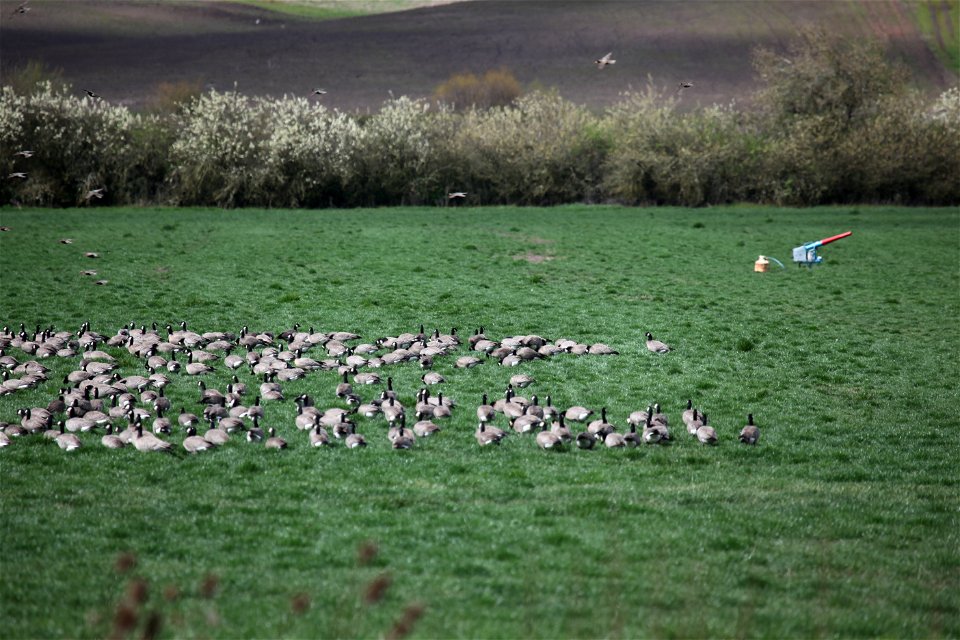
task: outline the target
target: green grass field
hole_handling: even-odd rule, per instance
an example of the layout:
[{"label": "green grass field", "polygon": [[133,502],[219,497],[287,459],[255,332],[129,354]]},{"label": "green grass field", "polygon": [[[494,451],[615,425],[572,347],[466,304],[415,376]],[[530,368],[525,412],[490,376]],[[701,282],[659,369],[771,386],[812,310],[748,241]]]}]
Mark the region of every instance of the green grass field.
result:
[{"label": "green grass field", "polygon": [[[292,401],[266,404],[266,421],[292,444],[287,452],[269,452],[239,439],[208,455],[177,458],[101,447],[98,436],[83,435],[85,448],[69,455],[41,436],[22,437],[0,452],[0,637],[108,637],[131,575],[150,584],[138,622],[157,612],[162,637],[373,637],[387,635],[411,602],[426,607],[411,629],[415,637],[955,637],[960,634],[959,387],[960,213],[956,209],[832,208],[801,210],[743,207],[685,210],[577,206],[551,209],[401,209],[322,211],[169,209],[1,210],[0,323],[76,330],[83,321],[110,335],[126,323],[187,323],[196,331],[284,331],[296,322],[325,331],[357,331],[366,339],[435,327],[467,334],[482,324],[490,337],[529,333],[611,344],[620,356],[561,356],[512,368],[454,369],[452,357],[436,363],[459,406],[441,434],[402,453],[390,449],[383,420],[359,420],[369,448],[313,450],[295,426]],[[630,450],[543,452],[529,436],[510,437],[496,450],[479,449],[472,435],[481,393],[500,394],[510,376],[521,371],[538,380],[525,394],[552,395],[555,405],[608,406],[611,420],[623,426],[628,413],[659,400],[672,420],[675,443]],[[824,265],[754,274],[758,253],[788,261],[790,247],[850,229],[854,236],[824,248]],[[45,406],[79,358],[45,361],[52,375],[41,388],[0,397],[0,420],[15,421],[18,407]],[[688,397],[707,411],[721,438],[717,447],[704,447],[684,432],[679,414]],[[320,372],[283,386],[288,399],[307,391],[321,408],[335,405],[336,372]],[[385,369],[405,402],[419,389],[420,368],[408,363]],[[196,380],[182,374],[166,389],[175,406],[196,407]],[[763,434],[755,449],[735,441],[749,411]],[[383,572],[392,580],[381,601],[366,604],[361,593]],[[659,357],[644,349],[645,330],[675,347]],[[137,567],[121,577],[114,564],[124,551],[136,554]],[[113,349],[127,376],[143,366],[123,349]],[[380,548],[374,560],[358,563],[357,548],[365,540]],[[211,598],[200,585],[210,573],[220,580]],[[222,367],[206,383],[224,388],[228,379]]]}]

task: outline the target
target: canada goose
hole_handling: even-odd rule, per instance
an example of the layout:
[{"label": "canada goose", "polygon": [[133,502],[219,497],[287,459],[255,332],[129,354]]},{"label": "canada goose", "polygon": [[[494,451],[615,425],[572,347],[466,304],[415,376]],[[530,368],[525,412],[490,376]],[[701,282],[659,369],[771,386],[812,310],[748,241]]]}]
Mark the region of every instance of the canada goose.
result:
[{"label": "canada goose", "polygon": [[568,427],[566,427],[564,417],[560,415],[558,421],[551,425],[551,431],[558,435],[564,443],[572,441],[573,437]]},{"label": "canada goose", "polygon": [[440,427],[430,420],[422,420],[415,423],[413,430],[414,434],[418,437],[425,438],[433,435],[440,431]]},{"label": "canada goose", "polygon": [[263,440],[264,436],[263,430],[259,426],[259,417],[253,417],[253,426],[248,429],[246,435],[248,442],[258,442]]},{"label": "canada goose", "polygon": [[535,382],[534,378],[530,376],[522,374],[518,374],[511,377],[509,383],[515,387],[520,388],[525,388],[529,386]]},{"label": "canada goose", "polygon": [[612,51],[599,59],[595,60],[597,67],[602,70],[606,66],[615,64],[616,60],[612,59]]},{"label": "canada goose", "polygon": [[566,420],[577,422],[585,422],[594,413],[593,411],[581,406],[572,406],[566,410],[565,415]]},{"label": "canada goose", "polygon": [[687,424],[694,419],[695,410],[692,403],[692,399],[688,399],[686,409],[682,413],[681,417],[684,424]]},{"label": "canada goose", "polygon": [[264,410],[260,403],[261,398],[258,394],[254,399],[254,403],[251,405],[246,407],[245,417],[252,419],[252,418],[257,417],[264,417]]},{"label": "canada goose", "polygon": [[337,385],[335,392],[335,396],[339,398],[343,398],[349,394],[353,393],[353,389],[352,385],[348,381],[348,373],[344,372],[342,375],[342,382]]},{"label": "canada goose", "polygon": [[656,403],[652,406],[653,412],[651,416],[651,421],[655,424],[660,424],[664,426],[669,426],[669,421],[668,416],[661,411],[661,407],[659,403]]},{"label": "canada goose", "polygon": [[703,422],[696,432],[697,439],[702,443],[711,445],[715,445],[718,440],[717,434],[715,430],[707,424],[708,418],[705,413],[703,416]]},{"label": "canada goose", "polygon": [[364,437],[360,434],[356,433],[355,426],[353,426],[350,434],[345,438],[345,446],[352,449],[357,448],[366,447],[367,443]]},{"label": "canada goose", "polygon": [[540,417],[532,415],[524,415],[510,420],[512,428],[518,433],[531,433],[544,427],[546,423]]},{"label": "canada goose", "polygon": [[4,431],[0,431],[0,448],[2,448],[10,445],[11,443],[10,437]]},{"label": "canada goose", "polygon": [[94,92],[90,90],[86,89],[82,89],[86,94],[89,97],[95,99],[102,99],[102,97]]},{"label": "canada goose", "polygon": [[163,415],[163,409],[157,411],[157,416],[154,420],[152,426],[153,432],[156,434],[163,433],[167,434],[171,433],[172,427],[171,421]]},{"label": "canada goose", "polygon": [[101,442],[106,448],[117,449],[125,447],[126,443],[116,435],[113,435],[113,424],[108,424],[106,428],[106,434],[101,438]]},{"label": "canada goose", "polygon": [[687,81],[678,81],[678,87],[676,93],[681,93],[685,89],[692,88],[694,83]]},{"label": "canada goose", "polygon": [[244,423],[242,419],[230,416],[221,418],[218,424],[218,428],[229,433],[233,433],[244,430]]},{"label": "canada goose", "polygon": [[499,444],[501,439],[492,429],[488,430],[484,422],[480,422],[475,434],[475,438],[480,446],[485,446],[493,444]]},{"label": "canada goose", "polygon": [[405,413],[404,407],[396,402],[394,398],[390,397],[385,405],[381,404],[381,411],[389,424],[394,424],[403,418]]},{"label": "canada goose", "polygon": [[649,444],[655,444],[661,442],[663,439],[663,427],[659,425],[653,424],[651,415],[648,415],[646,419],[642,435],[643,442]]},{"label": "canada goose", "polygon": [[592,421],[588,426],[587,431],[596,436],[599,440],[603,440],[611,433],[616,432],[616,427],[607,421],[606,412],[606,407],[601,408],[601,419]]},{"label": "canada goose", "polygon": [[331,442],[328,434],[326,430],[317,423],[310,432],[309,437],[312,446],[315,447],[331,446]]},{"label": "canada goose", "polygon": [[188,361],[185,367],[186,374],[193,376],[200,375],[204,375],[213,371],[212,367],[201,362],[193,362],[193,352],[192,350],[188,352]]},{"label": "canada goose", "polygon": [[642,434],[636,431],[636,425],[631,423],[629,432],[623,435],[624,442],[627,446],[632,448],[638,446],[642,441]]},{"label": "canada goose", "polygon": [[448,200],[463,199],[467,197],[467,192],[457,191],[448,193]]},{"label": "canada goose", "polygon": [[319,414],[315,411],[304,411],[304,406],[298,403],[297,406],[297,414],[295,419],[295,423],[298,429],[303,430],[308,430],[318,425],[319,423]]},{"label": "canada goose", "polygon": [[58,446],[62,449],[69,452],[81,448],[82,444],[78,437],[72,434],[65,432],[65,426],[61,420],[60,427],[60,433],[56,436],[55,440]]},{"label": "canada goose", "polygon": [[496,416],[496,412],[493,406],[488,403],[488,398],[487,394],[483,394],[482,399],[482,404],[477,408],[476,413],[478,420],[482,423],[492,422]]},{"label": "canada goose", "polygon": [[140,423],[136,423],[135,434],[132,440],[133,445],[138,451],[145,452],[152,452],[173,453],[173,444],[162,440],[151,433],[144,434]]},{"label": "canada goose", "polygon": [[190,453],[198,453],[212,449],[216,446],[204,438],[198,436],[195,427],[191,426],[187,430],[187,435],[182,444],[183,448]]},{"label": "canada goose", "polygon": [[409,449],[413,447],[415,443],[415,437],[411,431],[404,428],[402,423],[394,436],[391,440],[393,449]]},{"label": "canada goose", "polygon": [[275,428],[271,427],[268,429],[269,436],[264,443],[265,448],[270,449],[287,449],[287,442],[281,438],[276,436]]},{"label": "canada goose", "polygon": [[27,177],[27,173],[25,172],[15,172],[8,174],[7,178],[10,179],[26,179]]},{"label": "canada goose", "polygon": [[317,88],[313,90],[312,94],[315,95],[323,95],[327,94],[327,90],[321,88]]},{"label": "canada goose", "polygon": [[748,414],[747,425],[743,427],[738,438],[740,442],[747,444],[754,445],[757,443],[760,434],[758,428],[754,423],[753,414]]},{"label": "canada goose", "polygon": [[444,383],[445,381],[444,377],[440,374],[435,372],[429,372],[420,377],[423,383],[429,385],[434,385]]},{"label": "canada goose", "polygon": [[456,361],[455,366],[458,368],[471,368],[483,364],[483,360],[472,356],[460,356]]},{"label": "canada goose", "polygon": [[583,431],[577,435],[575,440],[579,449],[591,449],[595,446],[596,440],[595,436],[586,431]]},{"label": "canada goose", "polygon": [[533,415],[538,417],[542,419],[544,418],[544,411],[543,407],[539,406],[539,400],[538,396],[534,395],[531,398],[531,404],[527,405],[524,410],[526,415]]},{"label": "canada goose", "polygon": [[626,446],[627,444],[623,435],[616,432],[609,432],[604,439],[604,444],[609,448],[621,448]]},{"label": "canada goose", "polygon": [[549,394],[546,400],[546,404],[543,408],[543,420],[551,420],[557,418],[560,414],[558,410],[553,406],[552,402],[552,398]]},{"label": "canada goose", "polygon": [[658,340],[655,340],[650,332],[645,332],[646,342],[646,348],[650,351],[656,353],[668,353],[671,349],[668,345]]},{"label": "canada goose", "polygon": [[540,424],[540,431],[536,436],[536,441],[538,446],[543,449],[558,449],[562,448],[563,442],[562,438],[557,433],[547,430],[546,423],[541,421]]},{"label": "canada goose", "polygon": [[702,416],[704,415],[694,408],[692,417],[690,421],[686,423],[688,433],[692,435],[696,436],[697,432],[700,426],[704,424]]},{"label": "canada goose", "polygon": [[186,428],[195,425],[199,423],[199,419],[196,415],[192,413],[186,412],[185,407],[181,407],[180,412],[178,416],[178,424],[182,427]]},{"label": "canada goose", "polygon": [[31,157],[36,153],[32,150],[22,150],[15,153],[14,156],[20,156],[26,159],[27,159]]},{"label": "canada goose", "polygon": [[215,426],[214,420],[210,420],[209,428],[202,437],[215,446],[221,446],[227,443],[230,438],[229,434],[225,431]]},{"label": "canada goose", "polygon": [[615,350],[607,345],[603,343],[596,343],[588,347],[587,353],[594,355],[619,355],[619,352]]}]

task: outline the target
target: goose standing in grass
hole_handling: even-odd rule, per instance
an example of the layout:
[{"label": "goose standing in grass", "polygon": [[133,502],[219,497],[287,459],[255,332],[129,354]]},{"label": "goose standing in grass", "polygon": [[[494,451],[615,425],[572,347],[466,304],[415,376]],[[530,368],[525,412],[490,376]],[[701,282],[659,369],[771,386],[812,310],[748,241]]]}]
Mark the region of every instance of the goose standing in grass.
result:
[{"label": "goose standing in grass", "polygon": [[328,434],[326,430],[317,423],[310,432],[309,438],[310,440],[311,446],[316,447],[331,446],[331,442]]},{"label": "goose standing in grass", "polygon": [[652,422],[652,414],[648,414],[645,423],[642,435],[643,442],[647,444],[655,444],[661,442],[663,439],[663,427]]},{"label": "goose standing in grass", "polygon": [[699,412],[695,407],[692,416],[689,422],[686,423],[688,433],[694,436],[696,436],[698,428],[704,424],[703,418],[703,414]]},{"label": "goose standing in grass", "polygon": [[193,362],[194,355],[192,350],[188,352],[188,361],[185,367],[186,373],[191,376],[204,375],[213,371],[213,367],[201,362]]},{"label": "goose standing in grass", "polygon": [[642,443],[642,434],[636,431],[636,425],[631,423],[629,432],[623,435],[623,439],[627,447],[633,448]]},{"label": "goose standing in grass", "polygon": [[173,447],[172,443],[164,441],[151,433],[143,433],[142,425],[138,421],[135,431],[135,435],[132,440],[132,443],[137,450],[143,452],[148,452],[173,453]]},{"label": "goose standing in grass", "polygon": [[401,424],[395,435],[391,440],[393,449],[409,449],[413,447],[415,443],[415,437],[412,432],[404,427],[402,423]]},{"label": "goose standing in grass", "polygon": [[224,445],[229,441],[230,437],[227,431],[223,430],[216,426],[214,420],[210,419],[209,428],[202,437],[215,446],[220,446]]},{"label": "goose standing in grass", "polygon": [[573,406],[568,408],[564,414],[566,420],[576,422],[584,422],[595,413],[591,410],[581,406]]},{"label": "goose standing in grass", "polygon": [[551,426],[551,431],[558,435],[564,443],[571,442],[574,438],[568,427],[566,427],[564,417],[560,415],[557,422],[554,422]]},{"label": "goose standing in grass", "polygon": [[496,416],[496,412],[493,406],[488,403],[488,398],[487,394],[483,394],[482,399],[482,404],[477,408],[476,413],[478,420],[482,423],[488,423],[493,421]]},{"label": "goose standing in grass", "polygon": [[587,431],[596,436],[599,440],[604,441],[609,434],[616,432],[616,427],[612,424],[608,422],[607,418],[606,407],[601,408],[601,419],[592,421],[588,426]]},{"label": "goose standing in grass", "polygon": [[688,424],[694,419],[696,410],[693,406],[692,399],[688,399],[686,409],[682,413],[681,418],[684,424]]},{"label": "goose standing in grass", "polygon": [[113,424],[107,424],[105,435],[100,439],[103,446],[110,449],[118,449],[126,447],[126,443],[117,436],[113,434]]},{"label": "goose standing in grass", "polygon": [[288,445],[285,440],[277,436],[274,428],[270,427],[268,431],[269,436],[264,443],[265,448],[270,449],[286,449]]},{"label": "goose standing in grass", "polygon": [[653,353],[660,353],[660,354],[669,352],[672,349],[666,343],[656,340],[650,332],[645,332],[646,342],[646,348]]},{"label": "goose standing in grass", "polygon": [[596,443],[596,437],[587,431],[583,431],[577,435],[575,440],[578,448],[583,449],[593,449]]},{"label": "goose standing in grass", "polygon": [[738,438],[740,442],[745,444],[754,445],[758,442],[760,434],[758,427],[754,423],[753,414],[748,414],[747,420],[747,424],[741,431]]},{"label": "goose standing in grass", "polygon": [[718,442],[718,438],[717,434],[713,427],[708,426],[708,418],[705,413],[703,416],[703,424],[697,428],[696,435],[697,439],[703,444],[714,445]]},{"label": "goose standing in grass", "polygon": [[194,414],[186,411],[185,407],[181,407],[178,417],[178,423],[182,428],[186,428],[197,425],[199,422],[199,418]]}]

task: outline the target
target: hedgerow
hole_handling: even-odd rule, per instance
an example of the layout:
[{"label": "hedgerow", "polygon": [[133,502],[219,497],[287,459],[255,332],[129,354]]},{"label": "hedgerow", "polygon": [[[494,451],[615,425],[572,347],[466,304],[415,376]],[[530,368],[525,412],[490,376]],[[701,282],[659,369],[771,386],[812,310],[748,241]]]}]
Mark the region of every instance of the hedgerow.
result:
[{"label": "hedgerow", "polygon": [[[162,204],[289,207],[331,207],[445,203],[447,191],[468,191],[469,203],[541,205],[598,201],[699,206],[737,201],[797,205],[863,202],[946,205],[960,203],[960,90],[954,88],[931,100],[910,89],[901,72],[885,62],[879,47],[833,41],[816,32],[806,32],[787,56],[758,50],[754,62],[763,86],[748,109],[729,104],[680,113],[673,98],[651,91],[629,94],[600,114],[548,92],[530,92],[504,106],[459,108],[403,97],[386,102],[376,114],[354,116],[295,97],[249,98],[234,91],[184,95],[175,107],[139,113],[95,99],[73,97],[68,87],[44,79],[25,92],[6,85],[0,93],[0,201],[45,206],[76,206],[91,188],[104,187],[106,197],[97,204]],[[14,156],[20,150],[34,150],[33,158]],[[27,179],[5,178],[13,172],[27,172]]]}]

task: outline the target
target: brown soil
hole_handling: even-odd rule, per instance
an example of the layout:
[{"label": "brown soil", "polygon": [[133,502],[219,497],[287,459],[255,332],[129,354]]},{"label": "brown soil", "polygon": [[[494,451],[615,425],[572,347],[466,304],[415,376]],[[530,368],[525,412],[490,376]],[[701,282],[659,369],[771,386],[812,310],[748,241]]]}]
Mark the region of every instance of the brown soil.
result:
[{"label": "brown soil", "polygon": [[[788,2],[708,0],[689,2],[647,0],[574,2],[565,0],[487,0],[330,21],[304,20],[226,1],[32,0],[30,13],[11,17],[11,0],[0,3],[0,74],[34,59],[60,69],[77,90],[88,87],[112,102],[142,105],[162,82],[188,81],[226,91],[236,86],[243,94],[308,95],[318,86],[328,90],[322,102],[345,110],[375,110],[390,95],[430,96],[437,85],[452,74],[506,67],[524,84],[557,88],[564,97],[599,109],[614,102],[624,90],[643,90],[648,82],[670,94],[680,79],[695,84],[681,96],[681,107],[744,101],[755,87],[750,53],[757,45],[782,50],[802,24],[814,23],[854,38],[876,34],[886,39],[892,56],[908,63],[917,85],[937,91],[957,82],[931,51],[898,2],[798,0]],[[618,64],[599,71],[592,61],[610,50]]]}]

